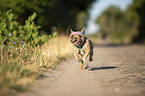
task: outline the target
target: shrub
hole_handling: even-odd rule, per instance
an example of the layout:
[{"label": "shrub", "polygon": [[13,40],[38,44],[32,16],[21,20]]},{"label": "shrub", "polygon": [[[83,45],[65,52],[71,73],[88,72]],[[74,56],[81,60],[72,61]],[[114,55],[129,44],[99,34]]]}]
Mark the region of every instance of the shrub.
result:
[{"label": "shrub", "polygon": [[2,17],[1,13],[0,16],[0,38],[1,36],[0,41],[1,43],[5,38],[6,37],[7,37],[7,41],[6,39],[7,42],[3,42],[6,44],[10,43],[11,44],[13,43],[11,42],[16,43],[24,42],[28,44],[33,43],[35,45],[39,43],[40,42],[44,43],[45,42],[49,40],[51,36],[52,37],[54,37],[58,34],[55,33],[51,35],[46,35],[38,36],[38,31],[41,27],[36,25],[34,22],[35,17],[36,19],[37,14],[35,12],[30,16],[29,16],[27,20],[26,20],[24,25],[19,25],[18,22],[17,23],[14,19],[14,13],[13,15],[12,10],[10,10],[6,12],[6,17]]}]

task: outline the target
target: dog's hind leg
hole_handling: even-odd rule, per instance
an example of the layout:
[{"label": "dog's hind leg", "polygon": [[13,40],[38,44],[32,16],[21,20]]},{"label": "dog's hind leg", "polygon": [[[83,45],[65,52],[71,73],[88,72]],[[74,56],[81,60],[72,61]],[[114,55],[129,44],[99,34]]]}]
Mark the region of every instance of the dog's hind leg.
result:
[{"label": "dog's hind leg", "polygon": [[93,61],[93,57],[92,59],[93,55],[93,46],[94,48],[92,41],[89,40],[90,44],[90,51],[89,56],[90,54],[89,59],[89,61]]},{"label": "dog's hind leg", "polygon": [[90,53],[89,60],[89,61],[93,61],[92,55],[93,57],[93,53]]}]

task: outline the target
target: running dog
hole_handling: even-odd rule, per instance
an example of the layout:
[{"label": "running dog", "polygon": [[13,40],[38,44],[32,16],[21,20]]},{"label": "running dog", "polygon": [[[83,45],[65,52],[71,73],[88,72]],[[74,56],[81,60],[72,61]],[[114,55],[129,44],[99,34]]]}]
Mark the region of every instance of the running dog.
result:
[{"label": "running dog", "polygon": [[[74,32],[71,28],[70,40],[74,46],[74,55],[76,58],[79,63],[80,61],[80,68],[83,69],[83,65],[87,64],[86,63],[86,59],[88,55],[89,57],[89,61],[90,61],[94,60],[92,59],[93,53],[93,45],[92,41],[87,38],[84,34],[85,34],[85,27],[80,31]],[[88,65],[87,66],[88,68]]]}]

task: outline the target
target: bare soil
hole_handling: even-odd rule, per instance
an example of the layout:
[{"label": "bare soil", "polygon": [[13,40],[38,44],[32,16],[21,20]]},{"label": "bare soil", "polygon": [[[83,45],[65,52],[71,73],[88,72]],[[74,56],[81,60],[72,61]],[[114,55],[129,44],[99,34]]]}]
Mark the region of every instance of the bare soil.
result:
[{"label": "bare soil", "polygon": [[39,84],[30,87],[31,91],[28,92],[18,93],[17,96],[145,96],[145,46],[137,45],[106,45],[102,46],[95,46],[94,51],[93,62],[87,62],[91,68],[90,70],[81,70],[79,64],[74,57],[68,59],[60,63],[57,68],[50,73],[50,72],[45,73],[43,77],[45,78],[39,80]]}]

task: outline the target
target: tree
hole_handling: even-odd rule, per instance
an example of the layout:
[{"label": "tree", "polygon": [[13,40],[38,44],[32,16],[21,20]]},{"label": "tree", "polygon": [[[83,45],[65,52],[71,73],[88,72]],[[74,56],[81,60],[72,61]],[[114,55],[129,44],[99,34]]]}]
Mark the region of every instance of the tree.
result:
[{"label": "tree", "polygon": [[85,25],[86,27],[86,23],[89,17],[87,13],[85,12],[79,12],[76,19],[76,29],[81,30]]},{"label": "tree", "polygon": [[129,7],[126,12],[128,18],[132,24],[133,25],[131,29],[132,29],[133,32],[134,30],[134,34],[135,34],[133,38],[133,43],[145,43],[145,30],[144,32],[145,24],[145,0],[133,0],[133,2]]},{"label": "tree", "polygon": [[120,8],[113,6],[112,6],[108,8],[96,19],[96,23],[100,26],[100,30],[102,33],[103,38],[110,38],[115,39],[119,38],[117,39],[122,39],[124,35],[125,31],[126,32],[124,28],[128,25],[128,22],[127,22],[123,12],[122,12]]},{"label": "tree", "polygon": [[[63,29],[64,30],[68,27],[70,26],[74,28],[76,28],[77,23],[76,20],[77,17],[79,13],[83,11],[84,12],[87,14],[88,14],[87,11],[90,6],[90,5],[94,0],[0,0],[0,9],[2,12],[3,13],[7,11],[5,10],[13,9],[13,10],[16,15],[16,17],[15,17],[20,24],[24,24],[26,22],[24,22],[27,18],[29,16],[34,12],[36,12],[38,15],[35,21],[37,22],[35,23],[42,26],[42,30],[48,32],[46,33],[51,33],[51,30],[53,26],[56,26]],[[84,23],[86,23],[85,21]]]}]

